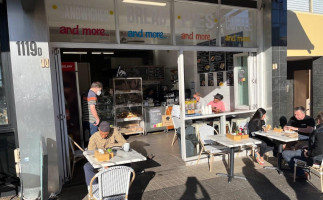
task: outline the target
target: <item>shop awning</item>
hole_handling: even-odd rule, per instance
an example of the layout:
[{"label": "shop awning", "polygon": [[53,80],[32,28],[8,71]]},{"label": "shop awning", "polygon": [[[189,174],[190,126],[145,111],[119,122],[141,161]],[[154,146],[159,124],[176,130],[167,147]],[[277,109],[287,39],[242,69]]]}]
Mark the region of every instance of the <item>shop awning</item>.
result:
[{"label": "shop awning", "polygon": [[300,57],[312,57],[323,56],[323,41],[322,37],[323,33],[323,28],[322,24],[323,20],[323,15],[318,14],[298,12],[292,11],[288,11],[287,21],[288,21],[287,28],[288,26],[287,49],[287,54],[289,61],[293,58]]}]

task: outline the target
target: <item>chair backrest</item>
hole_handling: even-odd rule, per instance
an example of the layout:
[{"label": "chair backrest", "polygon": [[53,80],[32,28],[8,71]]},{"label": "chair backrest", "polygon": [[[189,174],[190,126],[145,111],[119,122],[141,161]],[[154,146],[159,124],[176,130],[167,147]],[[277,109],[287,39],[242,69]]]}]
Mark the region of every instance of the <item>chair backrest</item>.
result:
[{"label": "chair backrest", "polygon": [[75,154],[75,150],[73,144],[77,147],[83,152],[84,152],[84,149],[79,146],[71,137],[72,136],[67,137],[69,138],[69,144],[72,151],[73,155]]},{"label": "chair backrest", "polygon": [[180,106],[178,105],[173,105],[173,107],[171,113],[173,124],[175,129],[177,129],[181,127],[180,124]]},{"label": "chair backrest", "polygon": [[106,169],[105,169],[96,174],[98,178],[99,190],[99,195],[100,199],[103,199],[107,197],[116,196],[125,196],[125,199],[128,199],[128,194],[130,186],[133,181],[135,177],[135,174],[133,169],[129,167],[125,166],[115,166],[117,167],[113,167]]},{"label": "chair backrest", "polygon": [[206,125],[202,125],[204,126],[199,127],[199,138],[202,145],[205,145],[215,143],[211,140],[206,138],[209,136],[210,136],[214,135],[214,131],[215,131],[217,135],[218,133],[212,126]]}]

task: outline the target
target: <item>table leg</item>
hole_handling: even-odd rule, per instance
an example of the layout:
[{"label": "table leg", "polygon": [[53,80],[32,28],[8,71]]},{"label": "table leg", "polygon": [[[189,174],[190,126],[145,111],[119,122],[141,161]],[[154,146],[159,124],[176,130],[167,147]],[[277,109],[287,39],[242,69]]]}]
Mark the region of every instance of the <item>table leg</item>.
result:
[{"label": "table leg", "polygon": [[267,169],[272,169],[277,170],[277,171],[279,174],[280,175],[284,173],[281,171],[282,152],[283,150],[283,145],[281,142],[278,147],[277,160],[277,167],[269,166],[265,166],[262,168]]},{"label": "table leg", "polygon": [[228,182],[230,183],[234,177],[235,178],[246,180],[246,178],[241,176],[235,176],[234,173],[234,147],[233,147],[231,148],[230,149],[230,165],[229,174],[220,173],[216,173],[216,175],[223,176],[227,176],[228,178]]}]

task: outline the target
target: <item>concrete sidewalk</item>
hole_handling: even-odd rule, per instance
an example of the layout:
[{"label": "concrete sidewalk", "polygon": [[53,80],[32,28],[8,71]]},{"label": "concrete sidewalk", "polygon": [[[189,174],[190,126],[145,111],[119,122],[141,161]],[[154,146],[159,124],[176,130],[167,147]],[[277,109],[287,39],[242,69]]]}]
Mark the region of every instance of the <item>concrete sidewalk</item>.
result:
[{"label": "concrete sidewalk", "polygon": [[[246,177],[247,181],[235,179],[229,184],[226,177],[218,177],[215,173],[226,173],[227,165],[226,161],[216,161],[213,165],[212,172],[209,172],[208,163],[186,167],[179,154],[179,148],[176,141],[174,146],[170,146],[173,136],[173,132],[169,133],[162,133],[150,134],[147,136],[132,136],[127,141],[131,143],[131,147],[135,149],[144,155],[155,155],[154,159],[143,162],[134,164],[132,167],[137,171],[145,168],[145,173],[136,176],[136,178],[130,189],[129,195],[129,199],[136,200],[142,199],[147,200],[157,199],[168,200],[210,199],[214,199],[218,200],[225,199],[235,199],[239,200],[250,199],[308,199],[310,200],[323,199],[322,194],[304,180],[302,181],[293,182],[292,174],[286,170],[283,175],[279,175],[276,170],[267,170],[256,163],[249,157],[237,157],[235,160],[235,173]],[[87,190],[84,183],[80,185],[64,187],[59,199],[87,199]],[[276,162],[276,158],[270,158],[268,165]],[[79,171],[76,173],[80,174],[83,172]]]}]

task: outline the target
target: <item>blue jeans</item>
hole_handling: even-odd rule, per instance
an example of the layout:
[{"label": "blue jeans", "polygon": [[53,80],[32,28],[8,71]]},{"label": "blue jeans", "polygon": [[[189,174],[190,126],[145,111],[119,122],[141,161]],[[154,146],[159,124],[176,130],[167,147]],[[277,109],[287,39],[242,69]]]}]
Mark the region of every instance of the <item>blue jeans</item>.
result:
[{"label": "blue jeans", "polygon": [[[306,156],[305,158],[303,150],[299,149],[297,150],[286,150],[282,152],[282,157],[285,159],[292,171],[294,171],[294,158],[301,160],[306,161]],[[296,172],[297,176],[301,176],[305,174],[304,173],[303,169],[299,168],[298,167]]]},{"label": "blue jeans", "polygon": [[89,130],[90,134],[91,137],[95,132],[99,131],[98,130],[98,126],[94,125],[94,123],[86,122],[88,121],[83,121],[83,129],[86,130],[86,129]]},{"label": "blue jeans", "polygon": [[[87,162],[83,167],[85,176],[85,180],[88,187],[90,184],[91,179],[93,178],[96,173],[97,172],[89,162]],[[97,184],[97,180],[98,179],[94,180],[93,184]]]}]

